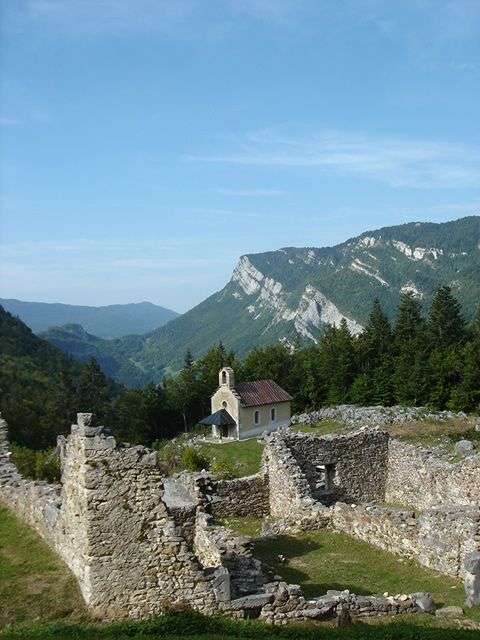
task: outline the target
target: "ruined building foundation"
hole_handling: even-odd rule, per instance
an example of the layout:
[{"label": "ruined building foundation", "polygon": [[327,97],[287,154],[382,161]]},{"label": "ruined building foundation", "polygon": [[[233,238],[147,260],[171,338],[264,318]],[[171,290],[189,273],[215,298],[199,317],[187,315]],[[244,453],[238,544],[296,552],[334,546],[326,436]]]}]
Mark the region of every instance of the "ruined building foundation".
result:
[{"label": "ruined building foundation", "polygon": [[[95,426],[92,414],[80,414],[68,437],[59,439],[62,473],[60,486],[23,479],[10,459],[6,422],[0,419],[0,499],[36,531],[64,561],[75,576],[90,612],[103,619],[149,617],[179,604],[207,614],[222,613],[235,617],[256,617],[272,623],[333,617],[340,608],[358,616],[387,615],[424,610],[425,594],[410,594],[402,597],[356,596],[347,592],[330,592],[307,601],[300,588],[268,575],[255,557],[251,539],[241,537],[215,522],[217,517],[251,515],[265,516],[265,534],[329,526],[453,576],[465,575],[464,558],[480,550],[480,464],[477,457],[456,465],[432,461],[427,455],[391,440],[385,431],[361,429],[346,435],[319,436],[282,431],[266,437],[262,472],[251,477],[219,481],[207,474],[182,473],[168,478],[161,475],[156,453],[144,447],[119,444],[104,428]],[[386,502],[401,502],[407,509],[387,507]],[[425,493],[417,488],[425,484]]]}]

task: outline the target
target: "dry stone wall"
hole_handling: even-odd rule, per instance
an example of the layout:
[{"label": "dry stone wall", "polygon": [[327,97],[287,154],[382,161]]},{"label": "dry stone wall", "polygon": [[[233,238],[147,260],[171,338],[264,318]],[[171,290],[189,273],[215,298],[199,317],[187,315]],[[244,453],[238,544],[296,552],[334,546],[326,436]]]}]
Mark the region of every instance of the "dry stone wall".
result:
[{"label": "dry stone wall", "polygon": [[335,420],[343,423],[349,427],[358,428],[367,425],[372,428],[418,421],[442,421],[467,418],[466,414],[462,412],[441,411],[435,412],[425,407],[406,407],[399,405],[389,407],[377,406],[338,405],[331,407],[325,407],[313,412],[294,415],[291,419],[291,424],[312,424],[327,420]]},{"label": "dry stone wall", "polygon": [[214,516],[219,518],[231,516],[255,516],[260,517],[269,514],[269,479],[266,473],[262,472],[257,474],[245,477],[228,480],[220,480],[214,481],[212,489],[212,501],[210,507],[210,511]]},{"label": "dry stone wall", "polygon": [[[281,510],[288,511],[291,500],[296,502],[311,498],[328,505],[339,500],[353,502],[383,501],[385,497],[388,457],[388,433],[374,429],[361,429],[349,434],[319,436],[288,431],[268,437],[265,458],[270,480],[270,506],[272,515],[281,515]],[[281,500],[283,507],[276,504]]]},{"label": "dry stone wall", "polygon": [[90,414],[79,414],[79,424],[72,427],[72,432],[65,444],[61,489],[22,479],[9,459],[5,423],[1,423],[0,499],[34,527],[65,561],[77,578],[86,603],[92,612],[103,618],[144,617],[161,612],[166,606],[177,603],[187,603],[193,608],[209,613],[217,609],[214,573],[204,571],[162,500],[163,485],[155,453],[141,447],[123,447],[101,429],[93,426]]},{"label": "dry stone wall", "polygon": [[[266,437],[262,474],[232,481],[216,481],[207,474],[180,474],[171,478],[162,477],[155,452],[143,447],[119,444],[103,427],[96,427],[91,414],[78,414],[78,424],[73,426],[69,438],[61,438],[62,482],[59,486],[23,479],[11,462],[5,422],[0,420],[0,500],[11,507],[57,551],[77,578],[84,598],[92,613],[103,618],[148,617],[178,603],[209,614],[223,612],[235,617],[256,617],[279,625],[291,620],[325,619],[345,609],[356,616],[390,615],[421,610],[425,594],[405,594],[400,597],[356,596],[347,592],[331,592],[307,601],[297,585],[288,585],[277,579],[268,583],[260,562],[253,557],[251,542],[214,523],[214,516],[271,514],[273,532],[276,523],[308,529],[329,525],[395,552],[420,559],[422,563],[453,575],[460,574],[463,558],[480,548],[480,506],[466,506],[457,513],[450,505],[424,511],[419,517],[410,511],[374,507],[364,502],[384,500],[387,481],[388,433],[362,429],[352,434],[320,437],[286,431]],[[339,502],[341,498],[356,502],[356,506]]]},{"label": "dry stone wall", "polygon": [[269,512],[272,517],[281,519],[296,517],[304,511],[308,511],[313,507],[314,501],[311,496],[310,486],[301,468],[287,444],[284,432],[278,432],[266,438],[266,445],[263,453],[262,464],[268,473],[269,481]]},{"label": "dry stone wall", "polygon": [[380,548],[396,554],[412,558],[417,557],[419,553],[419,527],[415,512],[401,509],[397,509],[372,505],[349,505],[342,503],[338,503],[332,508],[330,524],[333,528],[358,538]]},{"label": "dry stone wall", "polygon": [[458,507],[453,505],[426,510],[419,515],[418,559],[421,564],[451,576],[464,576],[466,571],[465,566],[465,558],[473,552],[480,551],[480,506],[470,507]]},{"label": "dry stone wall", "polygon": [[253,557],[253,544],[251,539],[235,535],[228,529],[222,526],[215,525],[212,515],[200,511],[197,515],[194,544],[195,552],[203,567],[221,567],[227,568],[230,578],[230,593],[232,598],[238,598],[259,592],[265,581],[260,561]]},{"label": "dry stone wall", "polygon": [[437,451],[424,448],[392,439],[389,444],[388,459],[388,470],[386,488],[386,501],[408,505],[418,509],[426,509],[443,505],[471,506],[480,505],[480,456],[474,455],[467,457],[456,463],[442,459]]}]

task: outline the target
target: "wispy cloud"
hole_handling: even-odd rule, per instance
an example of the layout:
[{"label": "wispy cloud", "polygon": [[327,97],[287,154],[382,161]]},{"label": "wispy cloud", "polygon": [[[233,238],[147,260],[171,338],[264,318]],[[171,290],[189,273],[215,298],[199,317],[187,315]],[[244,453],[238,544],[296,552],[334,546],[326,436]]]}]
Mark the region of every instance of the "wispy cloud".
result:
[{"label": "wispy cloud", "polygon": [[221,195],[229,196],[242,197],[272,197],[285,195],[286,191],[278,189],[237,189],[219,188],[214,191]]},{"label": "wispy cloud", "polygon": [[458,143],[389,137],[375,137],[369,135],[335,131],[328,131],[303,137],[284,135],[278,132],[266,130],[246,135],[231,152],[199,156],[189,155],[185,157],[187,161],[274,167],[308,167],[326,172],[334,172],[383,181],[395,187],[436,188],[452,188],[476,186],[480,183],[480,148]]}]

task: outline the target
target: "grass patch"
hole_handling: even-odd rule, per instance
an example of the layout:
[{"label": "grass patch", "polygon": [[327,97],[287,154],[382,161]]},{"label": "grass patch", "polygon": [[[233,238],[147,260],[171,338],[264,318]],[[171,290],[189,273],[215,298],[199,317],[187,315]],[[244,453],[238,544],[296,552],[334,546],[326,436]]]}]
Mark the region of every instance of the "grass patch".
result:
[{"label": "grass patch", "polygon": [[401,424],[387,426],[386,428],[391,436],[403,441],[421,445],[432,446],[442,445],[446,452],[454,453],[454,444],[462,439],[472,440],[479,449],[480,445],[480,432],[475,431],[474,426],[475,422],[472,418],[462,419],[457,418],[445,421],[437,421],[433,420],[417,421]]},{"label": "grass patch", "polygon": [[256,473],[260,470],[263,445],[255,439],[251,439],[224,444],[214,444],[216,443],[201,444],[198,448],[206,457],[219,463],[225,463],[232,467],[235,477],[239,477],[251,475]]},{"label": "grass patch", "polygon": [[262,527],[262,519],[254,516],[245,516],[241,517],[227,517],[215,520],[217,523],[230,529],[236,533],[246,536],[254,538],[260,535]]},{"label": "grass patch", "polygon": [[37,535],[33,530],[19,522],[9,510],[0,506],[0,628],[11,623],[41,619],[45,621],[68,617],[78,618],[85,614],[83,601],[75,580],[67,568]]},{"label": "grass patch", "polygon": [[316,435],[325,435],[331,433],[339,433],[346,432],[347,430],[346,426],[341,422],[331,419],[325,419],[316,423],[308,424],[298,424],[291,426],[294,431],[306,433],[313,433]]},{"label": "grass patch", "polygon": [[9,630],[0,635],[3,640],[158,640],[162,639],[179,640],[231,640],[235,639],[252,640],[423,640],[474,640],[478,638],[478,630],[447,628],[430,628],[422,622],[431,616],[404,617],[393,620],[380,619],[371,624],[360,622],[351,627],[337,629],[331,624],[293,624],[283,627],[272,627],[258,621],[249,620],[245,621],[233,620],[221,617],[208,617],[192,612],[168,613],[161,617],[142,622],[125,622],[102,625],[98,624],[64,624],[36,625]]},{"label": "grass patch", "polygon": [[[288,582],[299,584],[307,597],[320,595],[330,589],[349,590],[359,595],[382,594],[387,591],[391,595],[421,591],[431,592],[437,604],[443,604],[463,606],[464,600],[463,586],[460,580],[453,579],[423,567],[413,561],[400,558],[344,534],[327,530],[321,530],[294,536],[280,536],[276,538],[259,541],[255,544],[255,556],[262,560],[267,568],[280,575]],[[473,617],[480,620],[480,607],[470,610]],[[278,560],[278,554],[284,555],[287,560],[283,563]]]}]

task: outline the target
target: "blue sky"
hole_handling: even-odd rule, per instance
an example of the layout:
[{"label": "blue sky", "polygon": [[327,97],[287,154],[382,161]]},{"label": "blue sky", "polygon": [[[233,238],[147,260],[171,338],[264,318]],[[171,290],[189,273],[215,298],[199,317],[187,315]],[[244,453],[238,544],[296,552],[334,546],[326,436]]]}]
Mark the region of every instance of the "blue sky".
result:
[{"label": "blue sky", "polygon": [[0,132],[1,138],[1,297],[98,305],[147,299],[183,312],[225,284],[239,255],[290,246],[320,246],[336,243],[365,230],[415,220],[442,221],[480,212],[480,0],[60,0],[3,0]]}]

